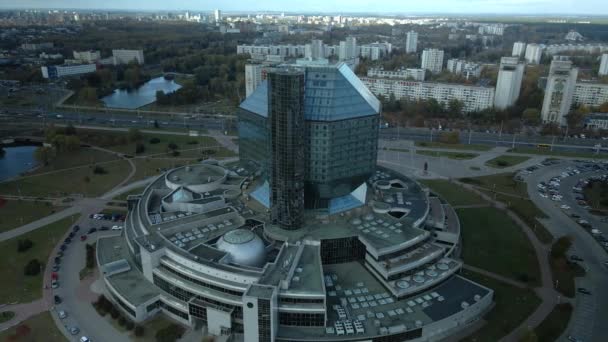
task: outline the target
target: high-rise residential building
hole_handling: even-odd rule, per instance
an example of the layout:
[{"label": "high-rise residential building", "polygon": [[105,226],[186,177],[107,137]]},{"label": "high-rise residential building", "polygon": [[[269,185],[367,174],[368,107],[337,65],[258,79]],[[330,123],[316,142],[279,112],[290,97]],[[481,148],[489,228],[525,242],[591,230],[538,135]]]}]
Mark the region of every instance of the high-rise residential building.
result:
[{"label": "high-rise residential building", "polygon": [[406,81],[400,79],[378,78],[364,77],[360,80],[377,96],[383,96],[387,98],[392,94],[397,99],[406,99],[412,101],[434,99],[445,106],[447,106],[450,100],[459,100],[464,104],[463,111],[468,112],[480,111],[492,107],[495,95],[494,87],[475,86],[460,84],[453,84],[428,82]]},{"label": "high-rise residential building", "polygon": [[573,104],[579,105],[583,105],[589,107],[598,107],[607,102],[608,102],[608,84],[600,83],[587,82],[581,81],[583,82],[577,82],[574,91],[572,100]]},{"label": "high-rise residential building", "polygon": [[529,44],[526,46],[525,55],[525,59],[527,63],[532,64],[539,64],[541,59],[542,52],[542,48],[540,45],[536,44]]},{"label": "high-rise residential building", "polygon": [[140,65],[144,65],[144,55],[143,50],[130,50],[119,49],[115,50],[112,50],[112,53],[115,65],[127,64],[131,62],[136,62]]},{"label": "high-rise residential building", "polygon": [[256,64],[245,64],[245,73],[246,93],[246,97],[250,96],[261,82],[266,79],[267,74],[267,70],[269,66],[265,64],[258,63]]},{"label": "high-rise residential building", "polygon": [[468,79],[471,77],[480,77],[483,70],[483,65],[479,63],[469,62],[465,60],[459,59],[448,59],[446,69],[451,73],[459,74],[463,75]]},{"label": "high-rise residential building", "polygon": [[415,53],[417,50],[418,37],[418,33],[414,31],[410,31],[407,33],[406,44],[406,53]]},{"label": "high-rise residential building", "polygon": [[433,73],[440,73],[443,68],[443,63],[444,51],[437,49],[424,49],[422,55],[421,68],[428,70]]},{"label": "high-rise residential building", "polygon": [[525,53],[526,49],[526,43],[524,42],[518,42],[520,41],[513,43],[512,56],[514,57],[518,57],[518,58],[522,57]]},{"label": "high-rise residential building", "polygon": [[494,106],[499,109],[504,109],[513,105],[519,97],[525,66],[524,64],[519,62],[519,57],[502,57],[499,68],[494,101]]},{"label": "high-rise residential building", "polygon": [[572,62],[563,56],[554,56],[551,64],[546,86],[541,115],[543,122],[548,123],[555,123],[562,126],[566,124],[566,116],[571,109],[576,82],[578,74],[578,68],[573,68]]},{"label": "high-rise residential building", "polygon": [[600,76],[604,76],[608,75],[608,54],[602,54],[601,58],[600,65],[598,73]]},{"label": "high-rise residential building", "polygon": [[268,74],[268,110],[270,158],[269,170],[270,204],[271,222],[291,231],[301,227],[304,219],[304,187],[305,165],[304,86],[304,72],[297,69],[279,69]]},{"label": "high-rise residential building", "polygon": [[217,23],[222,21],[222,15],[221,10],[217,9],[215,9],[214,12],[214,21]]},{"label": "high-rise residential building", "polygon": [[359,48],[361,57],[373,60],[377,60],[391,53],[392,49],[392,44],[385,42],[383,43],[377,42],[369,44],[363,45]]},{"label": "high-rise residential building", "polygon": [[100,51],[94,51],[90,50],[88,51],[73,51],[73,55],[74,59],[80,61],[84,63],[94,63],[102,58],[101,57]]},{"label": "high-rise residential building", "polygon": [[356,39],[355,37],[347,37],[345,41],[341,41],[339,45],[339,60],[343,61],[345,60],[349,60],[357,57],[358,55],[358,49]]},{"label": "high-rise residential building", "polygon": [[305,58],[309,59],[310,60],[315,60],[325,58],[325,54],[323,40],[313,39],[310,44],[307,44],[305,48]]}]

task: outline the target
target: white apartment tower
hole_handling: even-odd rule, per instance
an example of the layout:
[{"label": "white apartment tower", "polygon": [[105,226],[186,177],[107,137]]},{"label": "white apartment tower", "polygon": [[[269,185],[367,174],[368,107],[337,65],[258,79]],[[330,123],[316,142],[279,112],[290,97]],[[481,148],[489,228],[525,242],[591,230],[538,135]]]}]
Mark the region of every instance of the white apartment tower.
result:
[{"label": "white apartment tower", "polygon": [[519,63],[519,57],[503,57],[500,64],[497,81],[494,102],[494,106],[498,109],[504,109],[514,104],[519,96],[525,67],[524,63]]},{"label": "white apartment tower", "polygon": [[443,63],[444,51],[437,49],[424,49],[422,55],[421,68],[428,70],[433,73],[440,73],[443,67]]},{"label": "white apartment tower", "polygon": [[312,39],[311,44],[307,44],[305,48],[305,55],[306,59],[313,60],[321,59],[325,57],[324,49],[324,45],[322,41],[323,40]]},{"label": "white apartment tower", "polygon": [[417,51],[418,33],[414,31],[410,31],[407,33],[406,44],[406,53],[414,53]]},{"label": "white apartment tower", "polygon": [[541,57],[542,53],[542,47],[537,44],[528,44],[525,51],[525,60],[530,64],[539,64],[540,62]]},{"label": "white apartment tower", "polygon": [[512,56],[514,57],[518,57],[519,58],[523,56],[526,50],[526,43],[524,42],[520,42],[518,41],[513,44]]},{"label": "white apartment tower", "polygon": [[598,74],[601,76],[605,76],[608,75],[608,54],[603,54],[601,58],[600,66]]},{"label": "white apartment tower", "polygon": [[343,61],[345,60],[349,60],[357,57],[358,55],[356,38],[354,37],[347,37],[345,41],[341,41],[339,47],[339,60]]},{"label": "white apartment tower", "polygon": [[222,21],[222,17],[221,10],[217,9],[215,9],[214,14],[214,21],[216,22],[220,22]]},{"label": "white apartment tower", "polygon": [[541,114],[543,122],[548,123],[555,123],[562,126],[566,125],[566,120],[565,116],[569,113],[571,107],[578,74],[578,68],[573,68],[570,60],[563,56],[555,56],[551,63],[550,69],[547,81]]}]

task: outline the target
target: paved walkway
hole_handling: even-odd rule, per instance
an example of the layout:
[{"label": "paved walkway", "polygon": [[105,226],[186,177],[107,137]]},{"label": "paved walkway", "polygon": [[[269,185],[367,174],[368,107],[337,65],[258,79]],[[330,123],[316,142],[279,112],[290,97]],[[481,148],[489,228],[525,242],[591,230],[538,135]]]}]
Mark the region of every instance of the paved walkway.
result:
[{"label": "paved walkway", "polygon": [[464,269],[478,273],[488,277],[492,278],[519,288],[527,288],[528,286],[526,283],[520,282],[504,276],[486,270],[481,268],[466,264],[462,266]]},{"label": "paved walkway", "polygon": [[501,339],[501,341],[518,341],[529,329],[537,327],[550,313],[558,302],[560,295],[553,287],[553,283],[548,254],[550,247],[540,242],[530,227],[514,213],[506,207],[506,205],[491,198],[471,185],[455,181],[455,183],[460,185],[469,190],[476,193],[489,202],[498,208],[505,211],[510,218],[521,228],[528,238],[535,250],[539,264],[541,280],[541,287],[535,288],[534,291],[540,298],[542,302],[532,314],[513,331]]}]

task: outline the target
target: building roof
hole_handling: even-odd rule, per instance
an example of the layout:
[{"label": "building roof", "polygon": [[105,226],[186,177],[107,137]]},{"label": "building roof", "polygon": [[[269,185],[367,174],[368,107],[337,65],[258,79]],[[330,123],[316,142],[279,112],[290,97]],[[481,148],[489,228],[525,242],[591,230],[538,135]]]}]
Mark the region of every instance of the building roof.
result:
[{"label": "building roof", "polygon": [[[346,64],[341,64],[337,66],[317,66],[310,65],[306,67],[305,96],[304,112],[306,120],[325,121],[334,121],[373,115],[377,115],[380,111],[380,102]],[[268,117],[268,81],[263,81],[251,95],[241,103],[240,108],[264,117]]]}]

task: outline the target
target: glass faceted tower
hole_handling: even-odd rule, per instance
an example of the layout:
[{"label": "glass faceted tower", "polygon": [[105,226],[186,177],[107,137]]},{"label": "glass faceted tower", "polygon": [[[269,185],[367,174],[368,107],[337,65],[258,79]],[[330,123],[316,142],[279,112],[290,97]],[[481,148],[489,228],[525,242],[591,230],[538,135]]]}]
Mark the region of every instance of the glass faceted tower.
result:
[{"label": "glass faceted tower", "polygon": [[[303,77],[303,93],[291,92],[289,103],[299,103],[299,96],[303,96],[303,128],[298,134],[303,134],[304,203],[306,208],[324,210],[331,214],[352,208],[363,204],[365,200],[365,182],[376,168],[380,103],[346,64],[337,65],[318,65],[296,66]],[[276,140],[272,107],[285,101],[275,101],[275,97],[287,96],[288,92],[278,90],[274,84],[283,72],[278,68],[268,73],[268,79],[262,82],[257,88],[239,107],[239,154],[242,161],[251,161],[261,166],[263,177],[267,182],[252,193],[253,197],[268,208],[274,191],[270,189],[272,181],[274,153],[282,148],[273,145]]]}]

